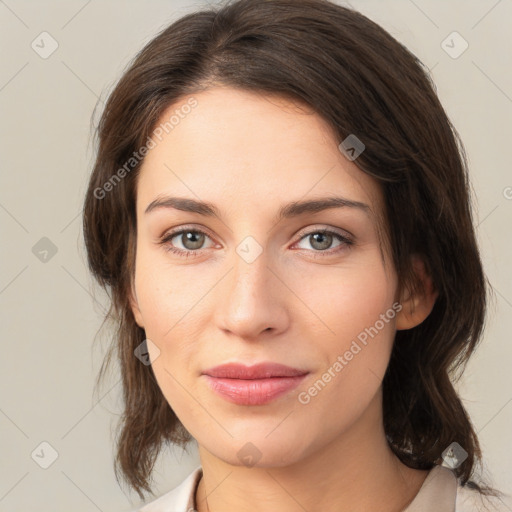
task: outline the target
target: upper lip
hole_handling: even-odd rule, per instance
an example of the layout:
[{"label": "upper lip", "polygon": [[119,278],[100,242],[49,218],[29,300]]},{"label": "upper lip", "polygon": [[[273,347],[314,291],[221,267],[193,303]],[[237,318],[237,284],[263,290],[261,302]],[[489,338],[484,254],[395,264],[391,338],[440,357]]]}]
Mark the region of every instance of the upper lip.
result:
[{"label": "upper lip", "polygon": [[302,370],[277,363],[269,362],[265,362],[251,366],[247,366],[243,364],[235,363],[229,363],[217,366],[204,371],[203,374],[219,378],[246,379],[259,379],[275,377],[291,377],[304,375],[310,372]]}]

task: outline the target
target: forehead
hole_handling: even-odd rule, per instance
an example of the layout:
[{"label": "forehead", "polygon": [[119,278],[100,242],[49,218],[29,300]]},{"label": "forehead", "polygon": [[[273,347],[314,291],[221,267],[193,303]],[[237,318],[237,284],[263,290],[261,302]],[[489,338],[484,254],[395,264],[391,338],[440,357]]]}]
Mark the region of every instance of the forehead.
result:
[{"label": "forehead", "polygon": [[[375,214],[382,209],[382,200],[379,186],[375,180],[363,172],[343,155],[338,148],[339,142],[328,123],[309,107],[280,96],[223,87],[216,87],[199,93],[184,97],[166,109],[156,126],[151,139],[156,143],[148,152],[141,167],[137,188],[138,210],[140,214],[157,195],[168,194],[205,200],[227,208],[259,211],[271,207],[274,213],[277,205],[293,200],[334,193],[353,200],[367,203]],[[184,107],[193,104],[193,108]]]}]

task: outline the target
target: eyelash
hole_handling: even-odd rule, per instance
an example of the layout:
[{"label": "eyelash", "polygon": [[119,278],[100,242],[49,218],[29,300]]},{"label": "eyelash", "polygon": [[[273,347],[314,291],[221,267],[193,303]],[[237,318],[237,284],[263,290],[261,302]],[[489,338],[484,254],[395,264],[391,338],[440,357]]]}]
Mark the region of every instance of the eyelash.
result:
[{"label": "eyelash", "polygon": [[[178,235],[190,232],[199,234],[203,234],[209,237],[208,233],[196,228],[186,228],[186,227],[168,233],[158,242],[167,251],[186,258],[195,257],[197,253],[201,251],[201,249],[195,250],[183,250],[173,246],[168,242]],[[332,230],[326,229],[316,229],[303,234],[296,243],[298,243],[309,236],[318,233],[332,235],[342,243],[334,251],[328,250],[321,251],[319,250],[313,250],[310,252],[317,253],[312,257],[317,258],[325,257],[323,254],[332,255],[343,249],[343,244],[348,248],[354,245],[354,241],[350,238]]]}]

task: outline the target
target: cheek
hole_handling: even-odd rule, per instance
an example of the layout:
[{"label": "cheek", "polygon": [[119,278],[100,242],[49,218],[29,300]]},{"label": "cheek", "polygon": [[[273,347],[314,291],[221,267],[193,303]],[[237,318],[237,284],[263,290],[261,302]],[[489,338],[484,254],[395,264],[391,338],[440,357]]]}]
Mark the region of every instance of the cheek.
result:
[{"label": "cheek", "polygon": [[307,277],[302,277],[302,296],[306,298],[305,303],[328,331],[329,344],[326,346],[332,346],[333,339],[342,346],[357,336],[367,328],[371,327],[393,304],[395,285],[393,277],[386,274],[382,265],[377,262],[373,263],[374,258],[355,264],[319,272],[310,272]]},{"label": "cheek", "polygon": [[[392,276],[387,276],[382,265],[375,260],[375,265],[369,264],[359,267],[343,268],[331,275],[308,277],[308,305],[322,321],[322,336],[317,336],[317,347],[322,354],[323,366],[315,376],[318,380],[307,383],[315,388],[305,390],[317,407],[324,408],[326,403],[340,412],[332,414],[340,421],[346,418],[345,414],[355,415],[366,407],[379,388],[389,361],[395,332],[396,304],[393,308],[395,282]],[[342,410],[336,408],[341,403],[345,404]]]},{"label": "cheek", "polygon": [[194,423],[194,408],[190,407],[190,384],[187,380],[194,367],[191,363],[194,356],[193,349],[194,344],[189,341],[194,338],[194,310],[187,304],[195,298],[189,287],[184,287],[174,269],[170,269],[144,258],[143,253],[138,257],[135,280],[139,308],[144,321],[145,334],[157,347],[157,357],[151,357],[151,366],[159,387],[166,400],[182,423],[187,424]]},{"label": "cheek", "polygon": [[183,279],[182,275],[175,266],[169,267],[161,258],[141,250],[137,257],[135,281],[139,308],[143,318],[147,336],[162,340],[168,336],[172,337],[175,326],[188,310],[192,308],[199,298],[197,289],[189,279]]},{"label": "cheek", "polygon": [[194,358],[197,358],[197,344],[193,341],[201,339],[201,330],[205,325],[200,319],[204,317],[202,297],[211,286],[206,276],[201,277],[198,271],[184,269],[166,262],[165,258],[147,251],[141,250],[137,257],[135,281],[139,308],[144,322],[146,337],[155,343],[159,350],[159,354],[152,365],[156,377],[166,397],[179,395],[181,389],[178,383],[189,377],[197,369],[194,365]]}]

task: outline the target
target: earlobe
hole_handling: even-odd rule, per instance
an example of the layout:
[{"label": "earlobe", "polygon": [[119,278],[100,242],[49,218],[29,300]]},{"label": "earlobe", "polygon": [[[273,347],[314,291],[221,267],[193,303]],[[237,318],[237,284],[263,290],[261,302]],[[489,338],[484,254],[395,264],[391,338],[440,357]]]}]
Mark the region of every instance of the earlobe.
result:
[{"label": "earlobe", "polygon": [[144,325],[141,313],[138,305],[138,301],[136,297],[136,294],[134,290],[134,289],[133,285],[131,290],[129,300],[132,312],[134,316],[134,318],[136,322],[139,327],[144,328]]},{"label": "earlobe", "polygon": [[423,292],[418,292],[415,294],[408,292],[405,297],[401,298],[400,302],[402,309],[396,314],[396,330],[403,330],[410,329],[417,326],[425,320],[431,312],[438,296],[438,292],[434,287],[431,276],[426,271],[424,262],[420,257],[415,255],[413,258],[413,265],[414,271],[417,277],[423,284]]}]

